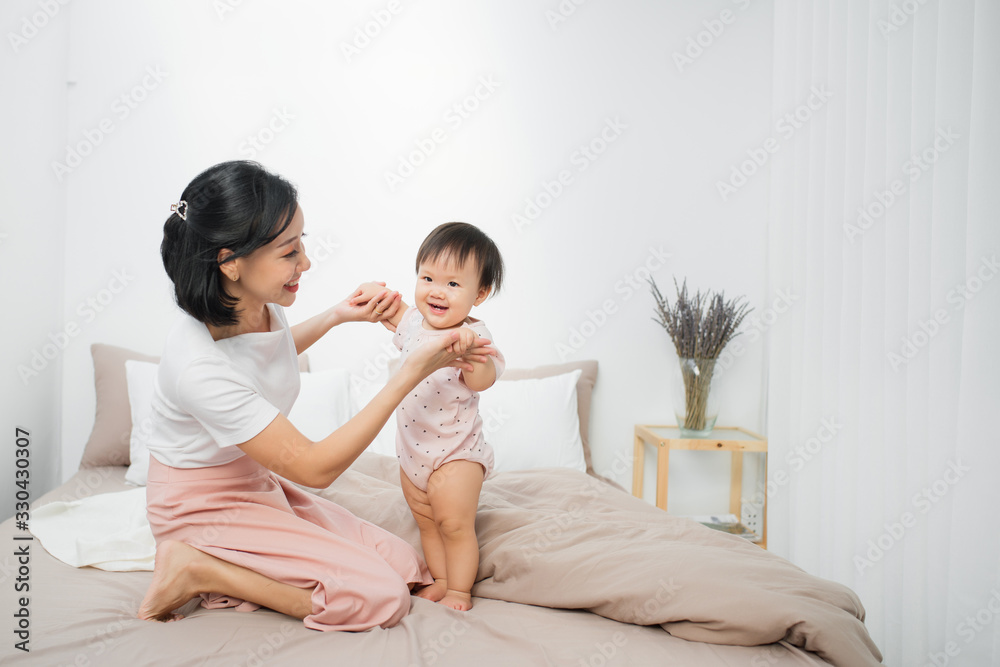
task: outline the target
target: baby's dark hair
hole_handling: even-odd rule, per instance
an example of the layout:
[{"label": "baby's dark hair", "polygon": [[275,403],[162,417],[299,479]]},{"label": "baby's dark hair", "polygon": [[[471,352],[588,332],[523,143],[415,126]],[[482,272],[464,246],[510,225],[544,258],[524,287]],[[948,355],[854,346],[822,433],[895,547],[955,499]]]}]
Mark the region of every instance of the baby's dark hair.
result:
[{"label": "baby's dark hair", "polygon": [[459,267],[463,267],[468,259],[475,260],[479,273],[479,287],[491,290],[491,295],[499,291],[503,282],[504,264],[499,250],[493,240],[474,225],[462,222],[449,222],[436,227],[423,241],[418,251],[415,264],[417,272],[423,262],[432,262],[443,256],[453,259]]},{"label": "baby's dark hair", "polygon": [[190,315],[203,323],[221,326],[238,324],[238,300],[226,292],[218,258],[220,249],[229,249],[233,253],[226,261],[244,257],[274,240],[287,228],[297,209],[297,192],[295,187],[280,176],[271,173],[258,163],[249,161],[231,161],[215,165],[202,172],[185,188],[180,198],[184,204],[166,220],[160,251],[166,272],[173,283],[177,304]]}]

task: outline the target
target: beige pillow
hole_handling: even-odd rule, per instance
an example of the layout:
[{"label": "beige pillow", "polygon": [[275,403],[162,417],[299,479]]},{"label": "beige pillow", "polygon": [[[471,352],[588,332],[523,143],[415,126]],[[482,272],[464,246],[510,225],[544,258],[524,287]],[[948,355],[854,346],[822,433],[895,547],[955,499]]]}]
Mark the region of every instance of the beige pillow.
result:
[{"label": "beige pillow", "polygon": [[94,426],[85,447],[80,465],[80,469],[111,465],[129,465],[129,443],[132,425],[128,397],[125,367],[126,360],[136,360],[158,363],[159,357],[140,353],[114,346],[103,344],[92,344],[91,350],[94,366],[96,405]]},{"label": "beige pillow", "polygon": [[[119,347],[98,343],[91,346],[94,368],[96,403],[94,427],[85,446],[80,465],[80,469],[93,467],[130,464],[129,446],[132,424],[125,369],[125,361],[134,360],[158,363],[160,358]],[[299,355],[299,366],[302,373],[310,370],[307,354]]]},{"label": "beige pillow", "polygon": [[565,374],[580,369],[581,374],[576,386],[578,415],[587,473],[596,476],[592,463],[589,440],[589,429],[592,395],[596,380],[598,369],[598,363],[595,359],[557,364],[540,366],[528,369],[507,368],[499,381],[533,379],[542,378]]}]

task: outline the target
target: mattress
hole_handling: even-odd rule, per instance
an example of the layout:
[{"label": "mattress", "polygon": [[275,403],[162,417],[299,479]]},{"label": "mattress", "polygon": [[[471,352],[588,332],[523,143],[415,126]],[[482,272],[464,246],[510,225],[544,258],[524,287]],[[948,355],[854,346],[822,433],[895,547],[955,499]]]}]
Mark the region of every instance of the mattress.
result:
[{"label": "mattress", "polygon": [[[0,525],[4,554],[0,559],[0,615],[24,626],[22,636],[5,631],[0,663],[50,665],[470,665],[591,665],[806,666],[832,663],[877,664],[880,658],[863,625],[864,609],[848,589],[806,574],[788,562],[745,541],[669,515],[601,481],[572,470],[551,469],[499,474],[484,484],[477,524],[482,552],[472,611],[461,613],[413,596],[410,613],[395,627],[358,633],[311,631],[294,619],[266,609],[249,613],[226,609],[207,610],[192,601],[181,609],[186,618],[169,624],[138,620],[135,614],[152,577],[152,572],[113,572],[68,566],[49,555],[37,540],[14,540],[28,535],[9,520]],[[404,538],[419,550],[419,534],[399,489],[395,459],[368,453],[321,495]],[[133,488],[124,481],[125,467],[100,467],[80,471],[64,484],[36,501],[33,506]],[[21,564],[13,550],[26,547],[30,556]],[[28,653],[14,647],[27,636]],[[21,602],[28,601],[26,622]],[[16,593],[17,582],[29,587]]]}]

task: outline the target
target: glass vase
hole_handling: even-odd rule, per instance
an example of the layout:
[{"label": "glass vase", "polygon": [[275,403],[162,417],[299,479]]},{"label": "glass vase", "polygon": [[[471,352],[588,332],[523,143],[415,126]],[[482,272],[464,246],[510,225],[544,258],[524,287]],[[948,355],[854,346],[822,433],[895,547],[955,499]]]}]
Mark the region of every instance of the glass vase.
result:
[{"label": "glass vase", "polygon": [[673,374],[672,391],[674,413],[683,438],[705,438],[712,431],[718,416],[718,402],[714,379],[717,359],[680,357]]}]

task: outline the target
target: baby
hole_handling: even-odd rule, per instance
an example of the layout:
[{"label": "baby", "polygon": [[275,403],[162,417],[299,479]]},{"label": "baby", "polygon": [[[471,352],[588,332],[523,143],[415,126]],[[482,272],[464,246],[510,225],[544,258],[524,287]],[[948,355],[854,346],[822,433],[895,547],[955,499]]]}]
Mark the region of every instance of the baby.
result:
[{"label": "baby", "polygon": [[403,492],[420,530],[424,556],[435,582],[419,591],[416,595],[462,611],[472,608],[471,591],[478,571],[479,553],[475,522],[481,485],[493,469],[493,451],[485,440],[478,410],[479,392],[489,388],[503,372],[505,360],[501,354],[482,356],[473,354],[475,340],[493,338],[482,322],[468,316],[473,306],[479,305],[501,286],[504,264],[495,242],[473,225],[452,221],[438,227],[421,243],[416,260],[417,279],[414,308],[401,304],[389,322],[395,327],[394,343],[401,349],[403,358],[429,336],[459,334],[454,345],[458,351],[471,353],[462,360],[471,363],[472,370],[450,367],[435,371],[397,407],[397,451]]}]

